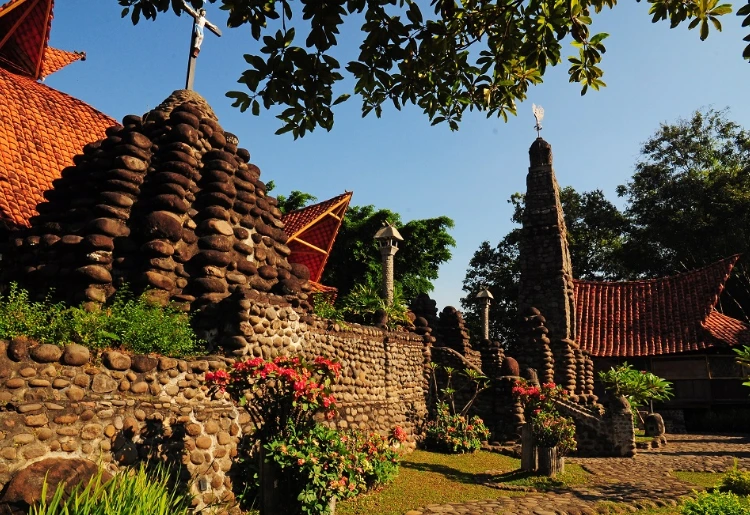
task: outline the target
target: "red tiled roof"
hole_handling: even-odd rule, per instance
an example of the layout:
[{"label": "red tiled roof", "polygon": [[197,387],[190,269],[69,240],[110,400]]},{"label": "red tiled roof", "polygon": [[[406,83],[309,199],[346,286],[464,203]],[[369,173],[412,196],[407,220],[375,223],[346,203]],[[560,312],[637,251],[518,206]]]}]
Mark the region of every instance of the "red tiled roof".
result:
[{"label": "red tiled roof", "polygon": [[329,254],[339,230],[345,213],[352,196],[350,191],[329,200],[287,213],[282,219],[285,225],[285,231],[289,238],[287,244],[292,251],[288,259],[292,263],[298,263],[306,265],[310,271],[310,281],[315,282],[320,280]]},{"label": "red tiled roof", "polygon": [[4,5],[0,7],[0,62],[16,73],[36,79],[41,78],[42,63],[49,36],[54,0],[11,0]]},{"label": "red tiled roof", "polygon": [[58,49],[52,47],[48,47],[45,53],[44,59],[42,63],[41,77],[43,78],[53,73],[78,60],[85,60],[86,56],[85,52],[70,52]]},{"label": "red tiled roof", "polygon": [[53,180],[59,177],[63,168],[73,164],[72,158],[88,143],[104,137],[104,130],[118,122],[81,101],[37,82],[37,78],[50,73],[75,60],[81,59],[82,55],[51,49],[46,46],[52,15],[53,0],[12,0],[0,7],[0,105],[0,225],[9,228],[27,226],[29,218],[36,214],[36,205],[43,200],[43,192],[51,187]]},{"label": "red tiled roof", "polygon": [[577,343],[594,356],[614,356],[623,357],[660,355],[700,350],[721,344],[735,345],[741,343],[750,343],[750,326],[715,311],[715,306],[734,265],[740,256],[736,255],[697,270],[662,279],[625,282],[599,282],[574,280],[574,290],[576,301]]}]

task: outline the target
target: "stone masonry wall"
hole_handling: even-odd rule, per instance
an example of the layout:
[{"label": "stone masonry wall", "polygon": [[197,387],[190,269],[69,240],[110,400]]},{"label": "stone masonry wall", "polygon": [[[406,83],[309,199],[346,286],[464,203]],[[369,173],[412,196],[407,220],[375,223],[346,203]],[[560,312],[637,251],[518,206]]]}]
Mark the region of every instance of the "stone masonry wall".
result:
[{"label": "stone masonry wall", "polygon": [[365,428],[386,432],[398,424],[411,433],[417,420],[426,413],[425,396],[428,389],[425,370],[430,358],[430,346],[423,336],[405,332],[388,332],[378,328],[349,324],[339,324],[310,315],[292,305],[284,296],[260,295],[251,291],[238,291],[217,306],[217,311],[225,315],[221,333],[226,335],[218,344],[228,353],[241,359],[259,356],[269,359],[279,355],[299,353],[309,358],[319,355],[337,359],[342,365],[342,379],[334,388],[334,393],[341,404],[339,427]]},{"label": "stone masonry wall", "polygon": [[[230,503],[234,498],[231,481],[233,462],[242,435],[253,431],[248,415],[234,407],[225,394],[210,394],[204,385],[204,373],[226,367],[237,358],[213,356],[191,360],[128,355],[110,350],[97,359],[81,346],[37,345],[18,338],[11,342],[0,341],[0,492],[16,471],[35,461],[51,457],[79,457],[102,463],[112,470],[152,455],[183,466],[184,479],[199,477],[209,480],[203,491],[190,482],[198,509],[216,503]],[[339,418],[331,422],[338,427],[389,432],[398,424],[411,435],[426,413],[425,396],[427,385],[424,363],[429,362],[430,349],[417,334],[401,332],[388,333],[376,328],[353,325],[342,327],[309,315],[295,319],[296,312],[288,306],[257,302],[246,310],[257,328],[263,327],[280,335],[287,329],[281,321],[295,322],[295,336],[271,338],[237,357],[301,353],[309,358],[320,354],[342,362],[342,378],[333,388],[339,403]]]}]

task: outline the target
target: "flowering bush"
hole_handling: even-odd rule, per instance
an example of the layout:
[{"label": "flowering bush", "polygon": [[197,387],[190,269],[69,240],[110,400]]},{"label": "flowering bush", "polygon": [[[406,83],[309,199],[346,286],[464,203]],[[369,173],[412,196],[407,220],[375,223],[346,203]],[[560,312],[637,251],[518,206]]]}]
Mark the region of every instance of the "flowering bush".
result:
[{"label": "flowering bush", "polygon": [[556,412],[555,403],[556,400],[562,400],[568,397],[568,392],[552,382],[542,384],[541,386],[536,386],[522,379],[516,381],[515,385],[512,389],[512,394],[520,403],[524,409],[524,412],[527,418],[535,414],[543,411],[550,412]]},{"label": "flowering bush", "polygon": [[578,447],[575,438],[575,426],[572,420],[559,414],[554,401],[566,399],[569,395],[567,391],[552,382],[536,386],[522,379],[517,381],[512,390],[512,394],[520,403],[523,408],[527,422],[531,424],[534,445],[540,447],[557,447],[559,452],[566,453],[574,450]]},{"label": "flowering bush", "polygon": [[339,376],[340,364],[322,357],[317,357],[310,363],[298,357],[281,356],[269,361],[259,358],[254,358],[234,363],[229,372],[222,370],[206,373],[205,379],[209,385],[228,391],[234,400],[248,411],[259,430],[257,436],[264,442],[286,431],[290,422],[298,429],[312,426],[314,413],[321,411],[325,413],[326,418],[331,419],[335,416],[335,399],[331,392],[332,383]]},{"label": "flowering bush", "polygon": [[563,454],[573,451],[577,448],[577,443],[575,439],[575,426],[572,419],[553,413],[542,411],[532,417],[531,421],[532,427],[532,433],[535,445],[539,447],[557,447],[559,452]]},{"label": "flowering bush", "polygon": [[290,473],[293,479],[304,486],[298,497],[303,513],[324,514],[329,513],[329,502],[332,498],[347,499],[376,486],[392,481],[398,473],[398,455],[391,446],[389,440],[376,433],[367,434],[355,431],[343,432],[331,429],[321,424],[315,424],[312,428],[300,431],[291,425],[282,437],[271,441],[265,447],[270,458],[284,470]]},{"label": "flowering bush", "polygon": [[474,416],[470,418],[464,415],[452,413],[447,403],[438,401],[436,419],[428,422],[426,426],[424,443],[425,447],[443,452],[458,453],[472,452],[479,449],[482,441],[489,438],[490,431],[484,424],[481,418]]},{"label": "flowering bush", "polygon": [[406,439],[407,433],[400,427],[393,428],[392,437],[388,439],[376,434],[366,434],[355,432],[340,432],[315,422],[315,413],[323,413],[328,420],[335,416],[336,401],[331,392],[333,381],[339,376],[340,364],[318,356],[310,363],[297,357],[278,357],[271,361],[255,358],[235,363],[228,372],[223,370],[206,373],[206,380],[212,387],[229,392],[233,399],[250,413],[259,429],[255,436],[259,439],[268,459],[277,464],[289,485],[293,485],[302,512],[309,514],[325,514],[329,512],[329,502],[332,498],[345,499],[393,479],[398,471],[398,455],[391,445]]}]

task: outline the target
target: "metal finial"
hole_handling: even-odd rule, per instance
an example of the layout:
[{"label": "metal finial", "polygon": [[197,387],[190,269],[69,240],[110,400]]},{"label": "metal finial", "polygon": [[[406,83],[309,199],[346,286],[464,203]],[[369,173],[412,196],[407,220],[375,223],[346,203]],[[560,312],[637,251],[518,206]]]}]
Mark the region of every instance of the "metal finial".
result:
[{"label": "metal finial", "polygon": [[535,105],[537,104],[532,104],[532,109],[536,122],[535,127],[534,127],[537,131],[538,137],[541,137],[540,134],[542,127],[541,123],[543,119],[544,115],[544,109],[540,106]]}]

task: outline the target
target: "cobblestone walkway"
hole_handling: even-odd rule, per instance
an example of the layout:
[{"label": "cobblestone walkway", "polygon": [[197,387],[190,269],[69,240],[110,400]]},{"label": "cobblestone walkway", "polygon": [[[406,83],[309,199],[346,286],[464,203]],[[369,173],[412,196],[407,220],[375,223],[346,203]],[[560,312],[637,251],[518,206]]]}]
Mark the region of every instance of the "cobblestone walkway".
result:
[{"label": "cobblestone walkway", "polygon": [[510,497],[484,501],[475,501],[428,506],[409,511],[406,515],[456,514],[475,515],[505,514],[512,515],[563,515],[594,514],[608,511],[601,503],[605,501],[627,504],[626,510],[631,511],[643,508],[678,504],[680,497],[689,494],[695,486],[669,475],[671,471],[724,472],[732,467],[736,457],[739,461],[739,468],[750,469],[750,438],[737,436],[693,435],[668,435],[668,444],[660,448],[640,451],[636,458],[566,458],[566,462],[579,464],[594,476],[589,484],[563,490],[544,493],[533,492],[523,497]]}]

